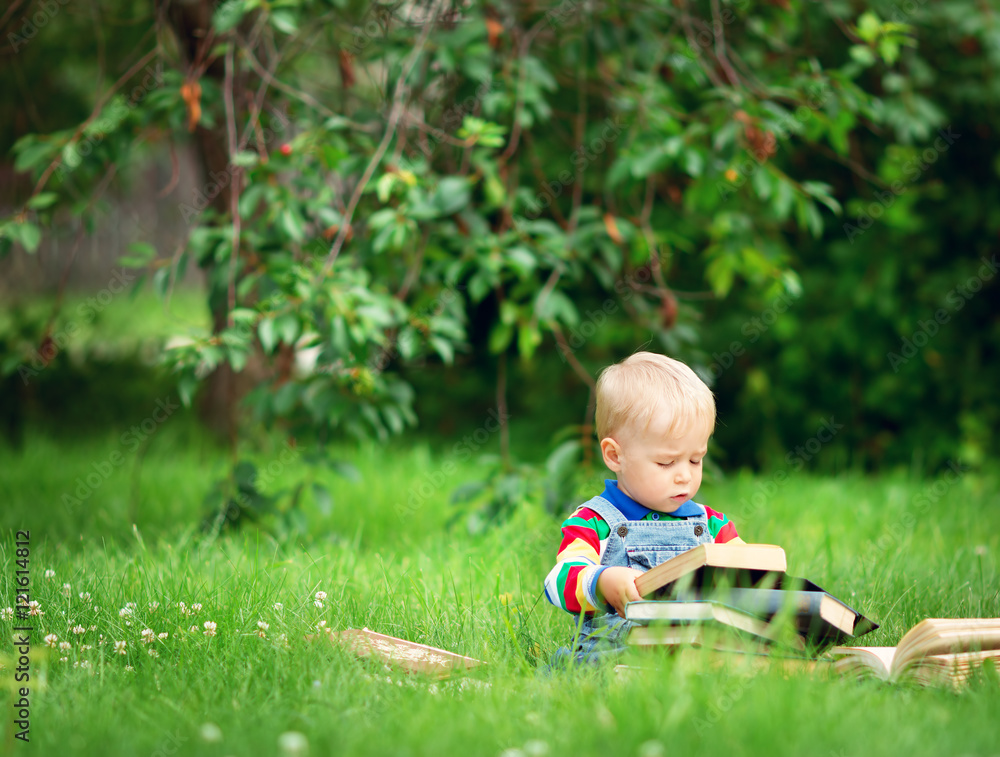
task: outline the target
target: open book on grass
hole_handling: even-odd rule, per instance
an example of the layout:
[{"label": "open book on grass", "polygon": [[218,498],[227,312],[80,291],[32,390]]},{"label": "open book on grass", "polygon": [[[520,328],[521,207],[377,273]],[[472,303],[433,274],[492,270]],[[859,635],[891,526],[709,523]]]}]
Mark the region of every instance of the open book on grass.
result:
[{"label": "open book on grass", "polygon": [[382,661],[390,666],[410,672],[426,673],[440,677],[446,677],[457,669],[468,669],[485,664],[481,661],[445,650],[373,632],[365,628],[361,630],[350,629],[337,633],[331,634],[331,638],[361,657],[371,657]]},{"label": "open book on grass", "polygon": [[1000,666],[1000,618],[987,619],[925,619],[909,630],[895,647],[837,647],[830,651],[838,658],[834,668],[840,672],[874,676],[887,680],[909,679],[925,685],[948,683],[956,686],[965,682],[976,668],[989,659]]}]

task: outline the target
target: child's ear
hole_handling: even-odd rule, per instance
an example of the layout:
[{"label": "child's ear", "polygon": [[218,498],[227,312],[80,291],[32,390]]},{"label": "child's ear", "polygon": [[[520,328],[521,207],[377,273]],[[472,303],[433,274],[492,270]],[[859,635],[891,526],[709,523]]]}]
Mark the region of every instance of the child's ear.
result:
[{"label": "child's ear", "polygon": [[603,458],[606,465],[612,471],[617,472],[621,470],[621,460],[620,462],[621,449],[618,443],[610,437],[603,438],[600,444]]}]

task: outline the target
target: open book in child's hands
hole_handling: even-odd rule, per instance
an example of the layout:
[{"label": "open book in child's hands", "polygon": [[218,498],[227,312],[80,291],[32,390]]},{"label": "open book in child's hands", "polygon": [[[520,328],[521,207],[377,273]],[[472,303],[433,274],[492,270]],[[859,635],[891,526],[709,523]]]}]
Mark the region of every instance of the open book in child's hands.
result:
[{"label": "open book in child's hands", "polygon": [[710,544],[697,546],[658,565],[635,579],[636,588],[641,596],[653,599],[642,611],[646,617],[662,610],[666,622],[674,608],[654,606],[671,602],[712,600],[769,622],[780,616],[791,619],[798,633],[813,644],[824,645],[843,643],[878,627],[864,616],[810,581],[785,575],[787,563],[784,550],[780,546],[761,544]]}]

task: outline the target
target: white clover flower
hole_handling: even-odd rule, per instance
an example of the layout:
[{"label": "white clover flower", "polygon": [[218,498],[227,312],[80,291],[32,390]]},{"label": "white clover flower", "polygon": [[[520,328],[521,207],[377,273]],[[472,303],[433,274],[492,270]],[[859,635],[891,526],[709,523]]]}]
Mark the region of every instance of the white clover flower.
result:
[{"label": "white clover flower", "polygon": [[39,602],[33,600],[28,603],[29,611],[29,615],[34,616],[44,615],[44,613],[41,609]]},{"label": "white clover flower", "polygon": [[189,632],[196,632],[199,630],[197,626],[195,625],[193,625],[189,628]]},{"label": "white clover flower", "polygon": [[68,652],[71,648],[71,643],[63,641],[59,643],[59,647],[60,651],[64,652]]},{"label": "white clover flower", "polygon": [[54,648],[57,646],[58,639],[57,635],[50,633],[43,638],[47,646]]},{"label": "white clover flower", "polygon": [[328,630],[324,627],[326,627],[327,621],[323,620],[318,623],[316,627],[317,631],[321,631]]},{"label": "white clover flower", "polygon": [[321,601],[325,601],[327,598],[327,593],[324,591],[318,591],[315,595],[315,599]]},{"label": "white clover flower", "polygon": [[148,650],[148,653],[150,657],[156,658],[160,657],[158,651],[154,648],[150,647]]},{"label": "white clover flower", "polygon": [[137,607],[136,603],[134,602],[126,602],[126,607],[134,611]]},{"label": "white clover flower", "polygon": [[184,616],[188,616],[192,614],[188,607],[186,606],[184,602],[178,602],[178,606],[180,613]]},{"label": "white clover flower", "polygon": [[200,728],[200,735],[203,741],[210,743],[216,743],[221,742],[223,738],[223,734],[219,726],[210,722],[206,722]]},{"label": "white clover flower", "polygon": [[89,603],[91,600],[91,594],[88,592],[79,592],[79,598],[86,603]]},{"label": "white clover flower", "polygon": [[125,670],[128,671],[134,671],[134,667],[130,665],[126,665]]},{"label": "white clover flower", "polygon": [[158,601],[154,601],[149,604],[149,609],[153,611],[155,611],[159,608],[160,604]]},{"label": "white clover flower", "polygon": [[129,617],[133,614],[132,609],[127,606],[119,609],[119,616],[124,618],[125,617]]},{"label": "white clover flower", "polygon": [[51,569],[47,569],[44,573],[44,577],[47,579],[51,579],[55,577],[55,571]]},{"label": "white clover flower", "polygon": [[[97,626],[92,624],[89,628],[88,630],[92,631],[96,631]],[[103,638],[103,635],[100,637]]]},{"label": "white clover flower", "polygon": [[71,584],[67,583],[63,583],[61,591],[64,596],[68,598],[71,596],[72,590]]},{"label": "white clover flower", "polygon": [[157,635],[158,640],[164,640],[168,638],[170,633],[166,632],[162,632]]},{"label": "white clover flower", "polygon": [[216,635],[217,624],[212,621],[206,621],[203,625],[205,630],[204,635],[211,637]]},{"label": "white clover flower", "polygon": [[14,609],[11,607],[4,607],[0,612],[0,619],[5,620],[11,620],[14,615]]},{"label": "white clover flower", "polygon": [[276,612],[280,612],[279,613],[283,611],[283,607],[282,603],[279,602],[274,604],[273,608]]},{"label": "white clover flower", "polygon": [[66,656],[59,658],[59,661],[62,662],[66,662],[68,661],[68,657],[64,657]]},{"label": "white clover flower", "polygon": [[258,629],[265,631],[269,630],[269,624],[263,621],[258,621],[257,625]]},{"label": "white clover flower", "polygon": [[88,645],[85,644],[81,645],[80,650],[83,651],[91,650],[93,649],[92,645]]},{"label": "white clover flower", "polygon": [[[92,666],[89,660],[85,660],[81,662],[80,661],[79,666],[81,668],[88,669]],[[76,663],[74,663],[74,666],[76,666]]]},{"label": "white clover flower", "polygon": [[202,609],[202,604],[198,603],[193,603],[191,606],[192,613],[196,613],[201,611]]},{"label": "white clover flower", "polygon": [[303,757],[308,754],[309,748],[308,741],[305,735],[299,732],[290,731],[280,734],[278,741],[279,750],[282,757]]},{"label": "white clover flower", "polygon": [[81,625],[75,625],[72,629],[72,633],[79,635],[86,633],[86,628]]},{"label": "white clover flower", "polygon": [[121,640],[123,641],[116,641],[114,645],[114,649],[115,653],[122,655],[127,655],[127,641]]},{"label": "white clover flower", "polygon": [[141,633],[141,638],[144,643],[148,643],[152,642],[155,638],[155,633],[152,629],[146,628]]}]

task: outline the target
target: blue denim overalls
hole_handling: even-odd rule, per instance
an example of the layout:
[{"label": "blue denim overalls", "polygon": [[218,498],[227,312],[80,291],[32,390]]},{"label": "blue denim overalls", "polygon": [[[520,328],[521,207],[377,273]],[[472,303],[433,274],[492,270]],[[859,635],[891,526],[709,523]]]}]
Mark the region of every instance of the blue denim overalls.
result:
[{"label": "blue denim overalls", "polygon": [[[703,507],[700,514],[677,520],[669,519],[658,520],[658,513],[654,513],[653,520],[627,520],[620,510],[602,496],[596,496],[582,506],[599,514],[610,525],[610,533],[601,556],[600,565],[629,567],[644,572],[698,545],[714,541],[708,527],[708,521]],[[552,662],[559,664],[572,658],[578,661],[596,662],[604,658],[617,656],[624,647],[627,634],[634,624],[621,618],[613,611],[601,615],[600,608],[593,617],[584,619],[578,640],[574,635],[575,644],[572,652],[566,647],[558,649]]]}]

